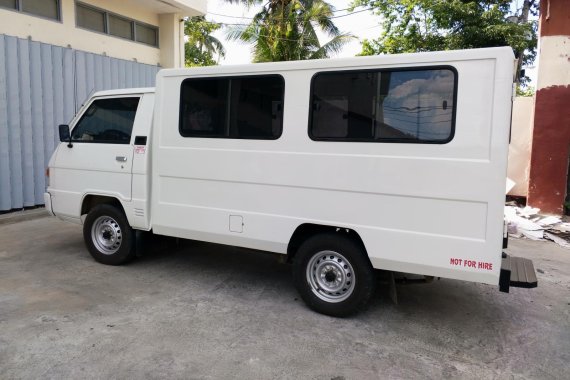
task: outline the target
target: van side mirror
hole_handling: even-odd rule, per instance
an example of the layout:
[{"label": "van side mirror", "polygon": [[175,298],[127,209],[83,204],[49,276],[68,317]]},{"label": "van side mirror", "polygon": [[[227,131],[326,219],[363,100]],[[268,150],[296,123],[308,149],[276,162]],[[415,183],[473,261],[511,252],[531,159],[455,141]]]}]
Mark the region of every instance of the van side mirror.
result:
[{"label": "van side mirror", "polygon": [[59,136],[60,142],[67,142],[68,144],[67,146],[71,148],[72,147],[71,140],[71,136],[70,132],[69,125],[61,124],[63,125],[59,125]]}]

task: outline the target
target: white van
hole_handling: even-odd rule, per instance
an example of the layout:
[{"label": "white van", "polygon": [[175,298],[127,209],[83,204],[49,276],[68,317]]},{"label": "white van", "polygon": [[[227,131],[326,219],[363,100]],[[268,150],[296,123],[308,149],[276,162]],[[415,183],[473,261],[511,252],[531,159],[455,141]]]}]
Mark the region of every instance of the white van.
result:
[{"label": "white van", "polygon": [[50,184],[45,195],[46,208],[61,219],[83,224],[84,237],[90,253],[99,262],[117,266],[135,257],[134,230],[281,253],[292,263],[296,287],[309,307],[328,315],[343,316],[362,308],[370,298],[375,287],[374,268],[499,285],[504,292],[511,286],[535,287],[536,279],[531,261],[503,255],[503,213],[513,86],[513,55],[510,47],[472,50],[169,70],[158,72],[156,89],[135,89],[98,92],[91,97],[69,126],[60,126],[61,141],[49,163]]}]

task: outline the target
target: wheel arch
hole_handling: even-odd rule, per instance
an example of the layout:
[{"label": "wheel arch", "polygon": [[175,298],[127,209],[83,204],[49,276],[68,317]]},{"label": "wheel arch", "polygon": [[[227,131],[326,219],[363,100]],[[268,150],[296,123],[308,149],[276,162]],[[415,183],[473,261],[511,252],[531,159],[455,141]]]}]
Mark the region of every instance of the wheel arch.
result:
[{"label": "wheel arch", "polygon": [[101,204],[106,204],[114,206],[120,210],[126,215],[125,209],[120,201],[116,197],[104,195],[94,194],[85,194],[83,198],[81,203],[80,216],[82,217],[87,214],[95,207]]},{"label": "wheel arch", "polygon": [[296,228],[289,241],[287,248],[287,262],[291,264],[297,251],[304,241],[315,235],[327,233],[336,233],[341,234],[360,246],[368,258],[368,253],[363,240],[356,230],[347,227],[326,225],[309,223],[305,223],[300,225]]}]

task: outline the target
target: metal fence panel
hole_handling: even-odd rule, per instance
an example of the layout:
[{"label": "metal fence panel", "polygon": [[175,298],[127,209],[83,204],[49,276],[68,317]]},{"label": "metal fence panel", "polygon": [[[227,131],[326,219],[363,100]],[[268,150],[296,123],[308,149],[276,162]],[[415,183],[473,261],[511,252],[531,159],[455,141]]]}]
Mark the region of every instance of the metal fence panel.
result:
[{"label": "metal fence panel", "polygon": [[8,180],[10,184],[11,201],[12,207],[24,207],[23,192],[22,158],[21,139],[20,135],[21,133],[20,105],[20,89],[18,84],[19,66],[18,68],[19,60],[18,41],[16,38],[5,38],[6,78],[6,95],[8,131],[10,170]]},{"label": "metal fence panel", "polygon": [[32,143],[33,139],[32,126],[31,103],[30,62],[30,45],[28,40],[17,39],[19,57],[18,76],[20,119],[20,139],[22,170],[22,184],[23,202],[24,206],[35,206],[34,191],[34,173],[33,160],[34,152]]},{"label": "metal fence panel", "polygon": [[41,59],[41,45],[37,42],[31,42],[30,47],[30,89],[31,111],[32,150],[33,166],[34,167],[32,179],[33,185],[34,204],[41,204],[43,201],[42,193],[44,190],[44,182],[35,180],[44,176],[45,159],[44,154],[44,124],[42,108],[42,72],[39,63]]},{"label": "metal fence panel", "polygon": [[154,86],[156,74],[159,67],[56,46],[0,34],[0,211],[5,211],[43,204],[43,193],[46,187],[44,170],[58,141],[57,125],[69,122],[75,113],[93,92],[101,90],[136,87]]},{"label": "metal fence panel", "polygon": [[7,83],[6,70],[7,66],[6,57],[6,51],[7,49],[4,37],[0,35],[0,210],[10,209],[12,206],[11,196],[10,165],[10,149],[8,125],[7,94]]},{"label": "metal fence panel", "polygon": [[43,151],[44,165],[45,167],[55,146],[56,137],[55,128],[46,128],[45,126],[54,125],[56,119],[54,111],[55,108],[53,92],[53,79],[52,47],[50,45],[40,44],[41,58],[41,65],[42,101],[41,105],[42,111],[42,125],[44,132]]}]

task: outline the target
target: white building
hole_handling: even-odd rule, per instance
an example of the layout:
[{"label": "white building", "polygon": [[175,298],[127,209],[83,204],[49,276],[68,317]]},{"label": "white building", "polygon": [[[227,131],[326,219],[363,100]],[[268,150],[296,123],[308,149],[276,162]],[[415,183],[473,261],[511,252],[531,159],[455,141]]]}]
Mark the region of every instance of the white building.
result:
[{"label": "white building", "polygon": [[164,67],[181,67],[184,63],[183,17],[199,15],[206,13],[206,0],[80,0],[0,0],[0,34],[29,39],[57,46],[66,47],[120,59],[131,60]]}]

